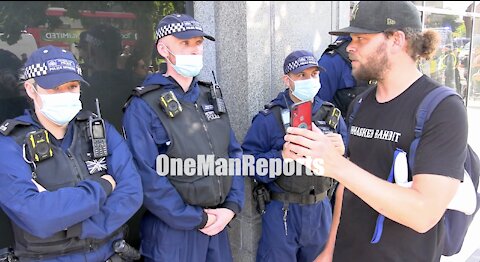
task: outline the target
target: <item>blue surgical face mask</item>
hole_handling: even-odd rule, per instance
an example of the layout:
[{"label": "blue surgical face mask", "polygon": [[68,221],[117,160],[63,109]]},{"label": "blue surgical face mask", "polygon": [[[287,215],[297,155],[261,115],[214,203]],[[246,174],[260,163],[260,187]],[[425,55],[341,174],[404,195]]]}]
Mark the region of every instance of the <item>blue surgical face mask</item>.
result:
[{"label": "blue surgical face mask", "polygon": [[315,96],[318,92],[321,86],[320,83],[319,78],[309,78],[311,79],[293,81],[294,83],[294,89],[292,93],[295,97],[302,101],[309,101],[313,100]]},{"label": "blue surgical face mask", "polygon": [[82,108],[82,105],[80,99],[80,93],[73,93],[69,92],[53,94],[40,94],[37,92],[42,102],[42,106],[40,110],[45,116],[54,123],[59,126],[63,126],[69,123],[77,114]]},{"label": "blue surgical face mask", "polygon": [[167,51],[176,57],[176,64],[173,64],[167,57],[167,59],[176,71],[176,72],[185,77],[194,77],[198,75],[203,67],[203,56],[201,55],[176,55],[167,48]]}]

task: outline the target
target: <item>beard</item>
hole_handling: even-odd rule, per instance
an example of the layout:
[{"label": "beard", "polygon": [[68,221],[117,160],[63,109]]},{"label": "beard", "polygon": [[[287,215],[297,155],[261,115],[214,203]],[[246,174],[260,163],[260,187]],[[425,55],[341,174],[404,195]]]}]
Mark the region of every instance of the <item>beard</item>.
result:
[{"label": "beard", "polygon": [[361,80],[365,81],[374,80],[380,80],[385,71],[387,71],[390,67],[388,57],[386,51],[386,43],[383,43],[377,47],[377,48],[369,58],[367,58],[366,62],[359,65],[354,69],[352,67],[352,73],[356,80]]}]

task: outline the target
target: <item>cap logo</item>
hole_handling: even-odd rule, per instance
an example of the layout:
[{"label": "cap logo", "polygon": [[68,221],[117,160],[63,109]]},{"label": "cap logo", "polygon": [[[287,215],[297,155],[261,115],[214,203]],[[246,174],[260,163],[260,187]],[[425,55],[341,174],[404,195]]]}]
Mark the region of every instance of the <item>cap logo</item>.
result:
[{"label": "cap logo", "polygon": [[199,22],[195,21],[184,21],[183,23],[186,31],[187,30],[198,30],[203,31],[203,29]]},{"label": "cap logo", "polygon": [[54,60],[49,60],[46,62],[48,70],[53,71],[63,70],[67,70],[76,71],[75,64],[75,62],[71,60],[63,59],[52,59]]},{"label": "cap logo", "polygon": [[190,30],[196,30],[203,31],[203,29],[199,22],[195,21],[196,20],[193,20],[189,21],[184,21],[182,22],[165,25],[157,29],[156,34],[158,38],[161,38],[165,36],[180,32],[184,32]]},{"label": "cap logo", "polygon": [[387,18],[386,20],[386,24],[389,25],[395,25],[396,23],[396,21],[390,18]]}]

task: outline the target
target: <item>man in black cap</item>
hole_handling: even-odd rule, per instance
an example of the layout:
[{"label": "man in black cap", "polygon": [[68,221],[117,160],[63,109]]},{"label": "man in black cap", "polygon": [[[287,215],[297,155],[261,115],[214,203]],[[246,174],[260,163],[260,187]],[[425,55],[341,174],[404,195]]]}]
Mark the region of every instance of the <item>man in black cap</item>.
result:
[{"label": "man in black cap", "polygon": [[[166,74],[156,73],[148,76],[141,87],[137,87],[131,100],[127,103],[123,123],[126,136],[141,174],[144,190],[145,206],[147,210],[142,220],[141,237],[141,251],[146,261],[232,261],[232,256],[225,227],[242,208],[244,201],[244,184],[243,177],[217,173],[203,176],[199,173],[198,166],[193,165],[193,175],[186,176],[181,168],[168,167],[164,161],[158,161],[157,156],[181,163],[185,160],[196,160],[200,156],[208,155],[219,161],[241,157],[241,149],[230,126],[228,115],[220,90],[209,83],[201,82],[195,78],[203,67],[203,54],[204,38],[214,41],[213,37],[204,32],[200,23],[188,15],[180,14],[173,14],[164,17],[157,26],[157,52],[168,61]],[[162,174],[157,167],[166,171]]]},{"label": "man in black cap", "polygon": [[[438,43],[438,35],[432,31],[423,32],[419,12],[410,1],[365,2],[361,1],[354,7],[350,27],[330,32],[335,35],[351,35],[352,41],[347,48],[352,64],[352,73],[356,78],[364,80],[377,80],[377,87],[361,95],[355,107],[356,116],[349,119],[350,133],[347,159],[337,154],[331,144],[322,133],[295,128],[289,129],[285,139],[289,143],[284,150],[284,155],[293,158],[310,157],[323,160],[324,164],[316,170],[319,174],[336,179],[341,185],[337,192],[333,223],[339,227],[333,227],[325,251],[318,257],[317,261],[335,261],[440,261],[444,242],[444,226],[442,218],[462,179],[467,145],[467,117],[465,107],[460,97],[450,95],[436,107],[424,127],[414,160],[415,165],[412,171],[408,172],[406,155],[414,138],[416,110],[424,97],[441,85],[418,71],[416,64],[418,59],[431,57]],[[399,175],[410,175],[413,181],[410,187],[403,187],[390,182]]]},{"label": "man in black cap", "polygon": [[[291,173],[279,172],[278,176],[270,172],[267,176],[256,173],[255,179],[265,185],[271,193],[271,202],[267,204],[265,210],[258,210],[262,213],[262,233],[257,252],[257,262],[272,261],[282,262],[311,261],[322,251],[327,240],[332,218],[332,211],[327,192],[335,184],[332,179],[319,176],[310,177],[305,169],[297,169],[302,171]],[[283,165],[287,164],[283,162],[282,149],[285,142],[283,138],[285,134],[284,123],[280,121],[282,112],[287,112],[287,119],[290,115],[288,110],[294,103],[305,102],[312,102],[312,121],[324,121],[328,111],[334,108],[332,104],[326,103],[316,96],[320,88],[319,75],[320,68],[315,57],[311,52],[304,50],[298,50],[289,54],[285,59],[282,79],[287,88],[281,92],[260,112],[255,116],[242,144],[244,154],[251,154],[257,159],[277,160]],[[327,135],[336,146],[339,155],[343,155],[345,151],[344,141],[347,137],[347,128],[340,115],[338,125],[332,126],[323,125],[329,131]]]}]

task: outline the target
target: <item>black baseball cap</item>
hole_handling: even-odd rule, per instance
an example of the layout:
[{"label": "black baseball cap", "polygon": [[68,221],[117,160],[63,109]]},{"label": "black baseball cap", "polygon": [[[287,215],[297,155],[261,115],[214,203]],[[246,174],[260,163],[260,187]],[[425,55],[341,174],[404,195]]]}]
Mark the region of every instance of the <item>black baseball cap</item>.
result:
[{"label": "black baseball cap", "polygon": [[162,38],[168,35],[172,35],[180,39],[187,39],[195,37],[200,36],[204,37],[212,41],[215,41],[215,38],[205,33],[201,24],[189,15],[183,14],[172,14],[166,16],[162,18],[157,26],[156,33],[158,39]]},{"label": "black baseball cap", "polygon": [[347,35],[351,33],[363,34],[380,33],[388,29],[395,29],[410,28],[420,30],[422,30],[422,25],[419,12],[414,4],[410,1],[360,1],[352,10],[350,25],[351,26],[334,31],[328,33],[332,35]]}]

